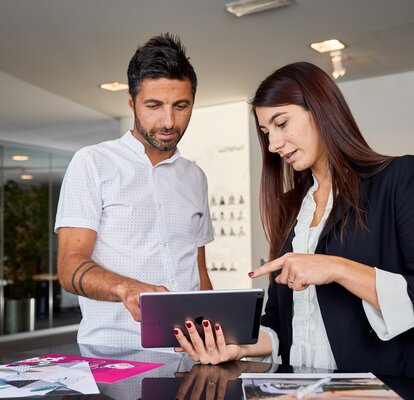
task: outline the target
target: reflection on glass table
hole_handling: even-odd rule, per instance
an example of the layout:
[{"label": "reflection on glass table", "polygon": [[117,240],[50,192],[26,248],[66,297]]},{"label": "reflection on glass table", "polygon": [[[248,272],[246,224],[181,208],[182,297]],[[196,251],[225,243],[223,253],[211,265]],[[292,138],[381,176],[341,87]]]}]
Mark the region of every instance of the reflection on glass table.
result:
[{"label": "reflection on glass table", "polygon": [[142,382],[142,400],[169,398],[173,398],[178,400],[191,399],[242,399],[242,389],[238,378],[242,372],[258,372],[262,373],[266,372],[271,368],[271,364],[258,362],[240,361],[234,361],[216,365],[204,365],[196,364],[187,372],[175,372],[175,378],[144,378]]},{"label": "reflection on glass table", "polygon": [[[86,345],[80,345],[75,343],[36,348],[36,341],[32,339],[33,349],[28,351],[11,354],[0,354],[0,364],[31,358],[52,353],[111,359],[158,363],[164,364],[160,367],[113,383],[97,383],[101,394],[84,396],[44,395],[48,400],[63,399],[72,400],[85,398],[89,400],[100,399],[128,400],[171,399],[190,400],[204,399],[208,400],[222,398],[229,400],[242,400],[242,381],[239,377],[241,373],[298,373],[327,372],[323,370],[297,369],[290,366],[248,361],[234,361],[216,366],[195,364],[186,354],[173,352],[173,350],[163,351],[154,351]],[[407,377],[391,377],[379,376],[380,379],[393,389],[405,399],[412,399],[414,391],[414,379]]]}]

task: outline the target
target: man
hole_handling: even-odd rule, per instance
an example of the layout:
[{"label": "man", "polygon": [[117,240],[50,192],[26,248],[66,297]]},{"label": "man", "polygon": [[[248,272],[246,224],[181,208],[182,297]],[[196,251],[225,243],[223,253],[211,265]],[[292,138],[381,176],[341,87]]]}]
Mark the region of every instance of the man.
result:
[{"label": "man", "polygon": [[185,132],[191,116],[197,83],[196,75],[178,38],[167,34],[152,38],[135,52],[128,67],[129,103],[135,118],[134,128],[119,139],[83,148],[75,154],[68,168],[62,185],[55,226],[59,237],[58,258],[58,272],[60,283],[65,290],[79,295],[82,317],[78,335],[78,343],[128,347],[140,347],[140,317],[139,296],[141,292],[182,291],[212,288],[206,269],[204,245],[213,240],[205,174],[195,164],[181,157],[176,147]]}]

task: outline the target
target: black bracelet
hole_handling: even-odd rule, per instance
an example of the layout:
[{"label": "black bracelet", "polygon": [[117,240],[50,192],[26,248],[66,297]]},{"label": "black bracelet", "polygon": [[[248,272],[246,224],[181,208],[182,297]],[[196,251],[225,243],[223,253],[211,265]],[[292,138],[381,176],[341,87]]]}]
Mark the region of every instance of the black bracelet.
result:
[{"label": "black bracelet", "polygon": [[84,262],[83,262],[77,267],[72,276],[72,286],[74,290],[78,295],[80,294],[78,290],[75,285],[75,277],[78,272],[80,269],[82,267],[87,264],[91,263],[95,263],[94,262],[93,260],[89,260]]}]

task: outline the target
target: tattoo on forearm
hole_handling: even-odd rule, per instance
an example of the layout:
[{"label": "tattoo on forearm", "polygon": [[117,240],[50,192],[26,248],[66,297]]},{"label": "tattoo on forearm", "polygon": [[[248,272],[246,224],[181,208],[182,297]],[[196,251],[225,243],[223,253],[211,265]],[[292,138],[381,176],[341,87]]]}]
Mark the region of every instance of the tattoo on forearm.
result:
[{"label": "tattoo on forearm", "polygon": [[90,263],[94,263],[94,261],[93,260],[90,260],[83,262],[77,267],[73,273],[72,278],[72,286],[74,290],[77,294],[80,294],[78,290],[75,285],[75,278],[80,269],[85,265]]},{"label": "tattoo on forearm", "polygon": [[93,264],[93,265],[88,267],[88,268],[83,271],[79,279],[79,288],[81,292],[82,292],[84,296],[88,297],[88,296],[85,291],[83,287],[83,281],[85,274],[89,272],[92,269],[99,266],[98,264]]}]

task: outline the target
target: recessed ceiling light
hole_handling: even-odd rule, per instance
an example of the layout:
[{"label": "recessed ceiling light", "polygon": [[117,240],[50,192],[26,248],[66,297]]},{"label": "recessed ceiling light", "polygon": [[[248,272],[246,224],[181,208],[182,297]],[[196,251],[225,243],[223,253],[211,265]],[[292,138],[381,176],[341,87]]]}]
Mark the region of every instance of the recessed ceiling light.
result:
[{"label": "recessed ceiling light", "polygon": [[25,161],[29,160],[29,156],[25,155],[14,155],[10,158],[12,158],[12,160],[17,161]]},{"label": "recessed ceiling light", "polygon": [[287,5],[291,4],[291,0],[238,0],[236,1],[232,1],[225,4],[225,7],[227,11],[239,17],[249,14],[255,13]]},{"label": "recessed ceiling light", "polygon": [[99,85],[99,87],[105,90],[113,91],[114,92],[128,89],[128,85],[123,83],[117,82],[119,81],[115,81],[113,82],[103,83]]},{"label": "recessed ceiling light", "polygon": [[33,179],[33,175],[27,174],[22,174],[20,177],[21,180],[31,180]]},{"label": "recessed ceiling light", "polygon": [[310,47],[315,50],[321,53],[345,49],[346,45],[340,41],[336,39],[329,39],[331,40],[326,40],[322,42],[314,43],[311,44]]}]

